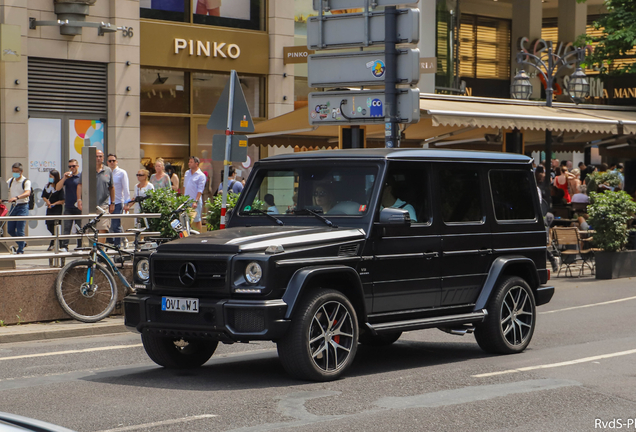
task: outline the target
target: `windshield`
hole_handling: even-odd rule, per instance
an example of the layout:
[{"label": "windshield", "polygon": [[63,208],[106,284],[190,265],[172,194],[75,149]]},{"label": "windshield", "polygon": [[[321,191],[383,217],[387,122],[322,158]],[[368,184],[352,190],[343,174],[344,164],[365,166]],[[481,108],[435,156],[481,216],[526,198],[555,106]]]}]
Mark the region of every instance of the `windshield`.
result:
[{"label": "windshield", "polygon": [[363,216],[369,209],[369,203],[377,174],[378,166],[339,166],[331,164],[327,166],[312,166],[282,169],[260,169],[256,174],[256,178],[248,190],[242,192],[247,197],[239,214],[247,216],[260,216],[255,210],[262,210],[271,215],[308,215],[312,212],[327,216]]}]

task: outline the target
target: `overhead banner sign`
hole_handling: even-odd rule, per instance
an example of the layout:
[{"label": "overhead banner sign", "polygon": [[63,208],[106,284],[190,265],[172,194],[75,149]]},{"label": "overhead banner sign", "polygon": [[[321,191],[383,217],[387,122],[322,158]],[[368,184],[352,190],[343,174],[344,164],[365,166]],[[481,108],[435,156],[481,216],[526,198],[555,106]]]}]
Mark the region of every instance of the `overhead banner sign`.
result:
[{"label": "overhead banner sign", "polygon": [[[344,86],[383,85],[386,75],[385,56],[384,52],[365,51],[358,53],[317,54],[310,56],[308,64],[308,87],[331,87]],[[416,84],[420,77],[420,54],[419,49],[399,49],[397,59],[397,81],[401,84]]]},{"label": "overhead banner sign", "polygon": [[[353,125],[380,124],[385,122],[385,94],[383,89],[379,90],[339,91],[310,93],[308,98],[309,112],[309,123],[314,126],[327,125]],[[419,88],[403,89],[399,87],[397,99],[397,115],[401,123],[417,123],[420,117],[419,96]]]}]

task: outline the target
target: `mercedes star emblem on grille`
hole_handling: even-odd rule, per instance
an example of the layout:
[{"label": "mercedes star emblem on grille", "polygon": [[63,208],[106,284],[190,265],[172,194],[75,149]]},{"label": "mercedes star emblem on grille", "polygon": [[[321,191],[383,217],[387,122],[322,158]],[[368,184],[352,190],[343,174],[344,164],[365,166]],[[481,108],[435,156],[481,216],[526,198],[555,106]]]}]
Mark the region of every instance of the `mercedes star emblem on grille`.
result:
[{"label": "mercedes star emblem on grille", "polygon": [[181,283],[185,286],[191,286],[195,282],[196,278],[196,269],[195,265],[191,262],[187,262],[180,267],[179,272],[179,279]]}]

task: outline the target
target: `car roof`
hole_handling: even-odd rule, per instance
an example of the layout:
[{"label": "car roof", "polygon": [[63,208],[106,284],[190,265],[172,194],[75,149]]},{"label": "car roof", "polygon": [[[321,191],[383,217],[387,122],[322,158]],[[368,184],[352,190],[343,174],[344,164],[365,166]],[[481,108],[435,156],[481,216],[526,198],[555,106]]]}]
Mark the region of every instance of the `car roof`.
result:
[{"label": "car roof", "polygon": [[305,159],[309,160],[324,159],[365,159],[408,160],[437,160],[460,161],[493,162],[500,162],[519,163],[526,164],[531,162],[533,158],[523,155],[511,153],[440,149],[396,149],[379,148],[375,149],[353,149],[333,150],[300,152],[278,155],[262,159],[265,161],[272,161],[299,160]]}]

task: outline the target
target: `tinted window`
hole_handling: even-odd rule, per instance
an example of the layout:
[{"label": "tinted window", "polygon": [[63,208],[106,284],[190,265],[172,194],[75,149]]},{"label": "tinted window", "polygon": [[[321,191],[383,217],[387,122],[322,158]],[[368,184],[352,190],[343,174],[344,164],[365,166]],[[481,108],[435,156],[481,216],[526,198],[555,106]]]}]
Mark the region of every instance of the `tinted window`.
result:
[{"label": "tinted window", "polygon": [[492,170],[489,175],[495,213],[497,220],[535,220],[534,198],[537,194],[537,190],[529,172],[524,171],[502,170]]},{"label": "tinted window", "polygon": [[448,223],[459,222],[478,222],[483,220],[483,215],[480,188],[480,180],[478,171],[474,169],[457,168],[453,167],[453,169],[441,169],[440,174],[441,204],[442,215],[444,222]]},{"label": "tinted window", "polygon": [[309,210],[316,213],[334,216],[361,216],[367,213],[371,196],[377,173],[377,166],[337,166],[327,163],[317,163],[313,165],[284,169],[260,169],[249,189],[242,192],[247,198],[239,214],[248,216],[261,217],[255,210],[265,211],[270,214],[306,217]]},{"label": "tinted window", "polygon": [[414,163],[392,162],[389,167],[389,171],[383,187],[381,198],[381,206],[399,208],[409,211],[412,223],[428,223],[431,219],[430,214],[429,183],[426,165],[422,163]]}]

